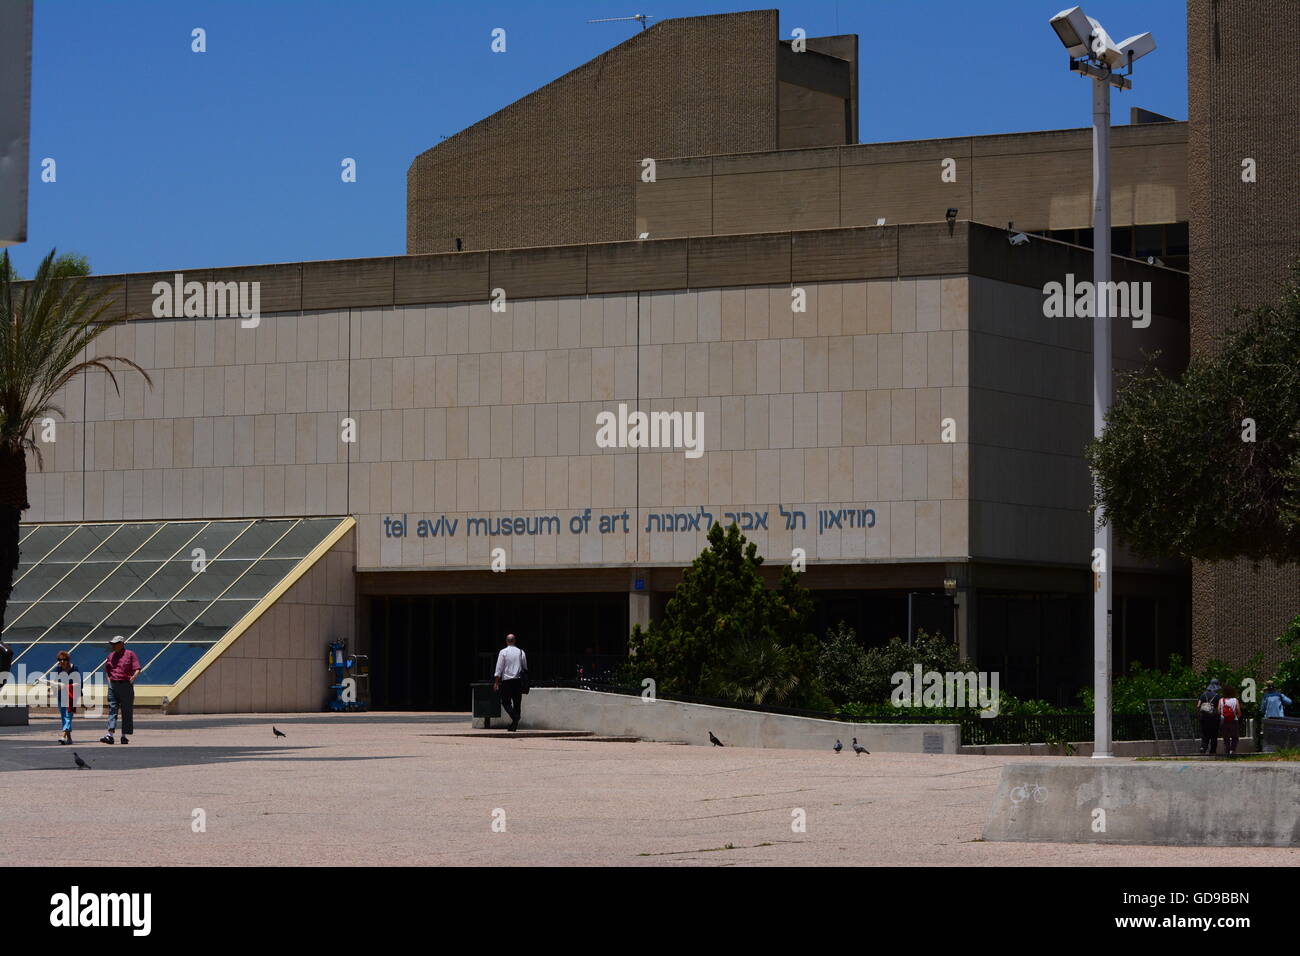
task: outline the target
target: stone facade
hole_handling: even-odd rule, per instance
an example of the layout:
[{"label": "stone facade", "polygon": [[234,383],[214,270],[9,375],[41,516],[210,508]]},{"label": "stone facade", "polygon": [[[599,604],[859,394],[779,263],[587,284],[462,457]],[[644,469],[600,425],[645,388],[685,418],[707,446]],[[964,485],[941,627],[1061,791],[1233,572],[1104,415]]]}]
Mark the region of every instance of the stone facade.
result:
[{"label": "stone facade", "polygon": [[[1300,254],[1300,168],[1300,72],[1295,53],[1300,40],[1300,5],[1247,0],[1231,3],[1188,0],[1188,92],[1189,100],[1188,183],[1190,202],[1192,348],[1197,351],[1214,349],[1216,334],[1230,325],[1235,307],[1251,308],[1270,301]],[[1240,561],[1193,565],[1193,654],[1200,661],[1216,657],[1242,664],[1258,651],[1270,665],[1280,659],[1276,640],[1288,622],[1300,612],[1300,568]],[[1255,161],[1256,181],[1243,182],[1243,161]]]}]

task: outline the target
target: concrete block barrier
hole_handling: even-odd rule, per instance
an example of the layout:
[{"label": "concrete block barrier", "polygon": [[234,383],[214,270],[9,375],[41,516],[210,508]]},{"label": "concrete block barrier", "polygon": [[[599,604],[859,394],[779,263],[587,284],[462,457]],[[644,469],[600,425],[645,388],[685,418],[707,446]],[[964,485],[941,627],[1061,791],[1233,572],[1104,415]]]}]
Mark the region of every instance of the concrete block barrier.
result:
[{"label": "concrete block barrier", "polygon": [[1190,846],[1300,846],[1300,763],[1182,761],[1116,762],[1064,758],[1052,761],[1019,761],[1004,766],[982,837],[991,841],[1095,843]]},{"label": "concrete block barrier", "polygon": [[713,733],[727,746],[785,749],[831,749],[836,739],[841,740],[849,758],[852,737],[871,752],[958,753],[960,727],[955,724],[885,724],[855,723],[777,714],[665,700],[643,701],[641,697],[565,688],[535,688],[523,700],[522,728],[579,730],[612,736],[633,736],[648,740],[711,746],[708,734]]}]

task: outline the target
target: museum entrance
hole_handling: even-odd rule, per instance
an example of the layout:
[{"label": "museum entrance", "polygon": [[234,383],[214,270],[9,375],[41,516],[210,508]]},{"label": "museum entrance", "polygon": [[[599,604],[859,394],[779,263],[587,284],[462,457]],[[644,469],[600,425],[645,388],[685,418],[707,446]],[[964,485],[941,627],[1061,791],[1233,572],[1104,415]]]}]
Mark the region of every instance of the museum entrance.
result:
[{"label": "museum entrance", "polygon": [[585,676],[599,678],[627,656],[628,602],[625,592],[576,594],[412,595],[369,597],[368,621],[371,708],[377,710],[469,711],[471,681],[489,680],[506,633],[515,633],[528,658],[530,678],[537,681],[576,679],[580,667]]}]

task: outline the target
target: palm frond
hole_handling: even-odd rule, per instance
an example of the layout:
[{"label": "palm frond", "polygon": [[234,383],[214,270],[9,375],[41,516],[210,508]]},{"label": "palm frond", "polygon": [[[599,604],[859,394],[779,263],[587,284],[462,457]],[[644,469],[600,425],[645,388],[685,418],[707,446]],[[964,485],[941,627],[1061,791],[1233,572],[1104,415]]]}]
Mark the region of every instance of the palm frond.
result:
[{"label": "palm frond", "polygon": [[8,270],[0,266],[0,445],[15,450],[33,450],[39,467],[42,459],[32,433],[38,421],[53,412],[63,415],[56,401],[59,394],[78,376],[91,371],[102,371],[120,394],[121,388],[117,374],[123,367],[140,373],[146,383],[153,385],[149,375],[136,361],[121,355],[94,355],[94,344],[104,333],[128,321],[125,316],[108,316],[113,289],[98,287],[82,278],[61,278],[54,274],[55,250],[50,250],[30,282],[15,282]]}]

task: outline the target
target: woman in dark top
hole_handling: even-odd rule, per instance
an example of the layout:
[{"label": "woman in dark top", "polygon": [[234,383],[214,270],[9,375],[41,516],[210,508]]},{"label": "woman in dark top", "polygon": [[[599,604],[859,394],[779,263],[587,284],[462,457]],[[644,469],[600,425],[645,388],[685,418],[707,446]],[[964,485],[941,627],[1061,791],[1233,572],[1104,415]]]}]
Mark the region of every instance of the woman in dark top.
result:
[{"label": "woman in dark top", "polygon": [[81,675],[76,670],[67,651],[59,651],[54,669],[50,673],[48,680],[56,685],[59,713],[62,720],[62,735],[59,739],[59,743],[64,745],[72,743],[71,732],[73,717],[81,684]]}]

